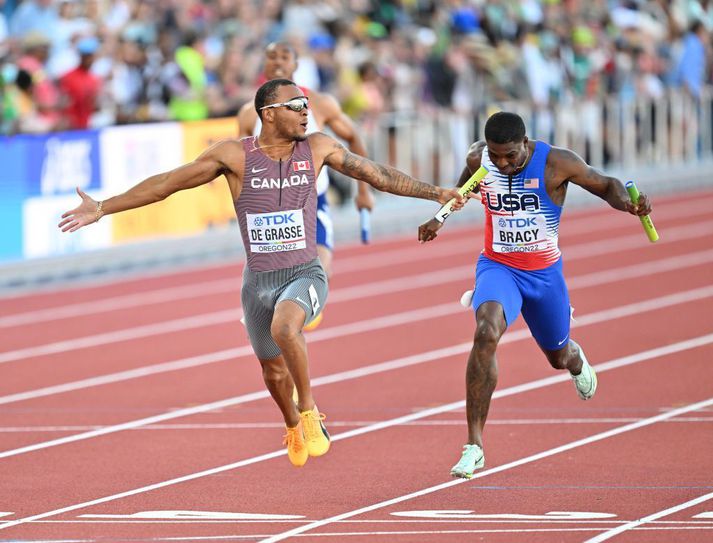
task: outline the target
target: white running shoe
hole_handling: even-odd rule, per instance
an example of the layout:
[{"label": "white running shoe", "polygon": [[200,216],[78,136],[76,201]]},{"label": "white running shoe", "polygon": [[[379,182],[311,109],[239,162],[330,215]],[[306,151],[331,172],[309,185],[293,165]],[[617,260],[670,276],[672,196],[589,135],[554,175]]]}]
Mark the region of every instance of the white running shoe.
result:
[{"label": "white running shoe", "polygon": [[593,397],[597,388],[597,378],[595,370],[591,367],[585,359],[581,371],[579,375],[571,375],[578,395],[582,400],[587,400]]},{"label": "white running shoe", "polygon": [[485,463],[484,453],[481,447],[476,444],[466,444],[463,448],[462,456],[458,463],[454,465],[450,472],[451,476],[468,479],[472,478],[475,470],[479,469],[484,467]]}]

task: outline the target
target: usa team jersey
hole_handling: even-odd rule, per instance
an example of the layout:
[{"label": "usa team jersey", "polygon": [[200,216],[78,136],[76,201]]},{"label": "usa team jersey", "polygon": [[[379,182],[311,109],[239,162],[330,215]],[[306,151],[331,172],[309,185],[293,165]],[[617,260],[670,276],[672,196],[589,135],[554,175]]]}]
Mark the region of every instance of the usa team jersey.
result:
[{"label": "usa team jersey", "polygon": [[483,253],[492,260],[522,270],[540,270],[557,262],[561,255],[558,245],[558,231],[562,208],[552,202],[547,193],[544,176],[546,161],[551,148],[548,144],[536,140],[534,153],[524,170],[513,176],[502,174],[489,158],[487,147],[482,152],[481,163],[489,172],[480,184],[481,200],[485,208],[485,240]]}]

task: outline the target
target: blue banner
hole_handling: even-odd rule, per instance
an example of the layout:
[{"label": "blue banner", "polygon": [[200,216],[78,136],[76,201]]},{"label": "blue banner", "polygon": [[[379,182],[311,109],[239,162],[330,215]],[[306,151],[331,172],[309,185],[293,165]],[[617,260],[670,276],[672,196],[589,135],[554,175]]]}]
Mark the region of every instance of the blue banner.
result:
[{"label": "blue banner", "polygon": [[16,138],[0,137],[0,200],[0,231],[2,232],[0,246],[0,260],[17,260],[23,258],[23,236],[22,232],[23,212],[23,201],[26,195],[26,185],[29,150],[26,138]]},{"label": "blue banner", "polygon": [[22,139],[26,139],[30,147],[26,181],[29,196],[51,196],[69,194],[78,186],[84,190],[101,189],[101,172],[99,160],[99,131],[77,131],[39,136],[23,136]]}]

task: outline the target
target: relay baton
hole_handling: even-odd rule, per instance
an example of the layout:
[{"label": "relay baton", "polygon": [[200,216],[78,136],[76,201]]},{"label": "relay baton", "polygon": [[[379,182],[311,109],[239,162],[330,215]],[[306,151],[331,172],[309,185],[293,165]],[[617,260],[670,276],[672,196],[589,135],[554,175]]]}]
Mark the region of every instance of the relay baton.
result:
[{"label": "relay baton", "polygon": [[[488,171],[484,166],[481,166],[458,190],[459,194],[464,197],[475,189],[482,179],[487,175]],[[433,216],[439,223],[443,223],[448,216],[453,212],[452,206],[456,201],[455,197],[443,205],[439,211]]]},{"label": "relay baton", "polygon": [[[639,216],[639,218],[650,242],[655,242],[660,238],[649,215]],[[640,194],[638,189],[633,181],[627,181],[625,185],[631,200],[637,206]]]},{"label": "relay baton", "polygon": [[361,240],[363,244],[368,244],[370,239],[370,211],[366,208],[362,208],[360,211],[360,222],[361,236]]}]

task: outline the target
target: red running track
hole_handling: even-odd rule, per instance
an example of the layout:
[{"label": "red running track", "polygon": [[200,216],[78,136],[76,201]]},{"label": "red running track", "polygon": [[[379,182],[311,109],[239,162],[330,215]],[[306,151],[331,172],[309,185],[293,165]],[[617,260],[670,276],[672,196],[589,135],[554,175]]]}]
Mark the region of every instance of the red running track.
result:
[{"label": "red running track", "polygon": [[662,240],[649,245],[636,219],[604,208],[568,213],[563,220],[561,241],[572,302],[576,309],[573,333],[599,371],[600,387],[592,402],[579,401],[567,376],[550,369],[520,319],[509,329],[499,349],[500,377],[486,430],[487,467],[469,482],[447,476],[465,439],[463,374],[474,318],[457,304],[461,293],[472,285],[473,265],[483,241],[480,228],[447,228],[436,241],[422,247],[413,238],[395,237],[366,246],[344,246],[337,251],[329,302],[322,327],[308,335],[314,391],[334,440],[330,453],[293,469],[281,448],[281,417],[266,393],[239,318],[240,265],[217,266],[0,299],[0,540],[47,541],[390,541],[541,541],[704,542],[713,539],[713,211],[713,191],[657,199],[654,215]]}]

